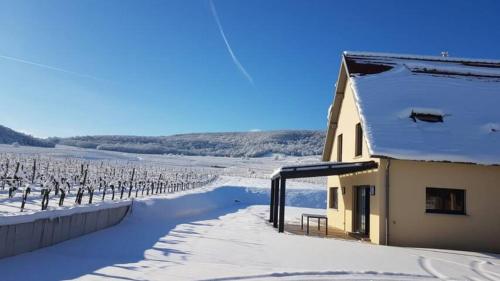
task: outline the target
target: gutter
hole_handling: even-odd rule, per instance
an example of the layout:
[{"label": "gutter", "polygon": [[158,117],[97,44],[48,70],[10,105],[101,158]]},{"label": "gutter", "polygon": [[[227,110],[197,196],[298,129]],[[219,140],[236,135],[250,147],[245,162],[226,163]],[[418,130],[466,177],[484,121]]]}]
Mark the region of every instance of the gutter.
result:
[{"label": "gutter", "polygon": [[390,171],[391,159],[387,159],[387,163],[385,173],[385,245],[389,245],[389,201],[390,181]]}]

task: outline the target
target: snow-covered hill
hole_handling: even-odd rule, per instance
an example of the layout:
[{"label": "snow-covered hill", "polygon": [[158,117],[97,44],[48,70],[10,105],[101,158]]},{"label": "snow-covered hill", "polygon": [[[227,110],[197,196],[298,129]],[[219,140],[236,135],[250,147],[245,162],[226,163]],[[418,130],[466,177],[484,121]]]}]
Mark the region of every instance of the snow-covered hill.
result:
[{"label": "snow-covered hill", "polygon": [[0,144],[15,144],[28,146],[47,147],[54,147],[54,143],[47,140],[36,138],[32,136],[22,133],[13,130],[4,126],[0,125]]},{"label": "snow-covered hill", "polygon": [[182,134],[178,135],[153,137],[135,136],[116,136],[112,135],[102,136],[82,136],[67,138],[56,138],[50,139],[60,144],[85,148],[92,148],[102,150],[151,154],[167,154],[234,157],[258,157],[279,154],[295,156],[321,155],[325,137],[325,133],[321,131],[295,130],[287,130],[285,131],[247,132],[213,133]]}]

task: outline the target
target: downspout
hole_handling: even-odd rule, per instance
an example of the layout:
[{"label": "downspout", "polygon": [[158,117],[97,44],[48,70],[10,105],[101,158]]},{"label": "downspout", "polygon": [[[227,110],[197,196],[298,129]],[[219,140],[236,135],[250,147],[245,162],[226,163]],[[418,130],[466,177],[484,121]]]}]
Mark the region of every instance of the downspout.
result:
[{"label": "downspout", "polygon": [[390,177],[390,168],[391,160],[387,158],[387,163],[385,173],[385,245],[389,245],[389,203]]}]

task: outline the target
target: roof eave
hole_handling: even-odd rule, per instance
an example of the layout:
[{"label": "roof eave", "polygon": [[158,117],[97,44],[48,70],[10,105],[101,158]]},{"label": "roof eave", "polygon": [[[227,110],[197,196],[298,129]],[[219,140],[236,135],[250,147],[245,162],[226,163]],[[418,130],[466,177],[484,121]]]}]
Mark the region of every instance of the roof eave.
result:
[{"label": "roof eave", "polygon": [[428,160],[416,159],[396,157],[380,154],[374,154],[370,156],[373,158],[386,159],[404,161],[426,162],[436,163],[451,164],[475,165],[482,166],[500,166],[500,163],[491,163],[489,164],[476,162],[468,161],[462,161],[442,160]]}]

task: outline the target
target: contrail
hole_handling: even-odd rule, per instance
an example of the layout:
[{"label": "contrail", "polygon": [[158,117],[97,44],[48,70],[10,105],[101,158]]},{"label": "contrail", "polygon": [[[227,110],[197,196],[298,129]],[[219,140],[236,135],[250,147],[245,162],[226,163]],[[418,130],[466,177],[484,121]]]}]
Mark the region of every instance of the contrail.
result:
[{"label": "contrail", "polygon": [[221,24],[214,4],[212,0],[209,0],[210,6],[211,6],[211,10],[218,27],[220,33],[224,41],[228,51],[233,61],[238,68],[248,80],[252,85],[254,84],[253,79],[239,61],[235,55],[226,37],[223,29]]},{"label": "contrail", "polygon": [[35,66],[51,70],[69,74],[85,78],[88,78],[102,81],[102,79],[89,75],[79,73],[71,71],[56,67],[48,65],[22,59],[3,55],[0,55],[0,58],[3,59],[17,62],[21,63]]}]

